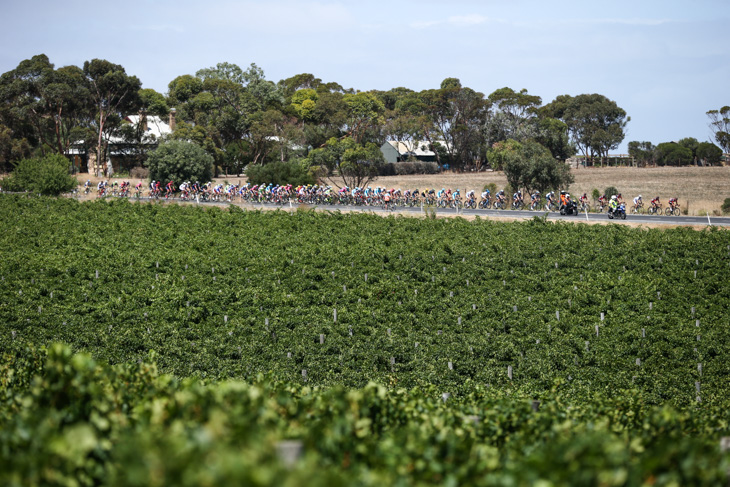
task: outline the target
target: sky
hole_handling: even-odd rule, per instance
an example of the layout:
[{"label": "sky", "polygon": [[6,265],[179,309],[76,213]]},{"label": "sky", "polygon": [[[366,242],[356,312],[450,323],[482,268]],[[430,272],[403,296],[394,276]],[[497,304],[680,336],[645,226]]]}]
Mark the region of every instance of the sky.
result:
[{"label": "sky", "polygon": [[74,0],[0,0],[0,74],[13,69],[23,60],[45,53],[56,67],[82,64],[97,57],[119,64],[142,81],[143,87],[166,93],[170,80],[225,61],[245,68],[254,63],[264,70],[266,78],[275,82],[304,72],[355,90],[387,90],[401,86],[418,91],[438,87],[444,78],[457,78],[466,86],[487,95],[504,86],[541,96],[544,105],[562,94],[599,93],[615,101],[630,117],[624,141],[614,153],[626,153],[629,140],[648,141],[656,144],[693,136],[700,141],[712,141],[706,111],[730,105],[730,3],[726,0],[615,0],[608,2],[561,0],[440,0],[340,1],[128,0],[122,2]]}]

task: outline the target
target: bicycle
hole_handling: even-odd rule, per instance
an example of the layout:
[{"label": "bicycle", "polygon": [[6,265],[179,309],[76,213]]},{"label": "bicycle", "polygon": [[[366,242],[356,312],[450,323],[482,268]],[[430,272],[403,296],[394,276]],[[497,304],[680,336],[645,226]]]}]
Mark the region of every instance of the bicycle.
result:
[{"label": "bicycle", "polygon": [[492,205],[492,203],[489,197],[485,198],[487,199],[483,199],[479,202],[478,207],[481,209],[490,209]]},{"label": "bicycle", "polygon": [[645,210],[643,203],[638,203],[640,204],[633,205],[631,211],[635,214],[644,214]]},{"label": "bicycle", "polygon": [[512,202],[511,208],[514,210],[521,210],[524,206],[524,202],[521,200],[516,200]]},{"label": "bicycle", "polygon": [[663,211],[662,206],[660,205],[652,205],[647,209],[648,214],[653,215],[662,215]]},{"label": "bicycle", "polygon": [[498,210],[502,210],[506,208],[506,202],[498,199],[494,202],[494,209]]},{"label": "bicycle", "polygon": [[679,216],[681,215],[681,211],[678,202],[674,207],[670,206],[665,209],[665,215],[668,216]]},{"label": "bicycle", "polygon": [[587,201],[582,201],[579,208],[581,212],[591,212],[590,205]]}]

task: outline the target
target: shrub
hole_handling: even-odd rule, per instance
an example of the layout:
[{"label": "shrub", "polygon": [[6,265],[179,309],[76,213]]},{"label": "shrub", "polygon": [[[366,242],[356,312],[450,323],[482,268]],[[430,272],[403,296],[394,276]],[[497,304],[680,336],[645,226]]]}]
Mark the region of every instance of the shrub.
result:
[{"label": "shrub", "polygon": [[2,181],[1,187],[9,191],[28,191],[45,195],[55,196],[73,190],[78,184],[78,180],[69,174],[70,163],[63,155],[53,154],[40,158],[24,159],[18,162],[10,176]]},{"label": "shrub", "polygon": [[600,197],[601,196],[599,190],[596,188],[595,187],[592,191],[592,197],[594,201],[597,201]]},{"label": "shrub", "polygon": [[721,207],[723,214],[730,214],[730,198],[726,198],[723,203]]},{"label": "shrub", "polygon": [[149,154],[146,164],[149,169],[149,176],[152,180],[181,182],[188,180],[206,182],[212,178],[213,157],[197,144],[185,141],[173,140],[162,144]]},{"label": "shrub", "polygon": [[483,191],[485,190],[489,190],[490,194],[494,195],[498,191],[497,186],[495,183],[491,182],[491,183],[486,184],[483,189]]},{"label": "shrub", "polygon": [[312,184],[316,183],[315,177],[310,173],[306,167],[297,162],[275,162],[262,165],[255,165],[249,166],[246,170],[246,175],[250,184],[266,184],[270,183],[280,185],[291,184],[295,186],[300,185]]},{"label": "shrub", "polygon": [[605,197],[610,199],[612,195],[616,195],[620,194],[619,190],[616,187],[610,186],[605,189],[604,193]]}]

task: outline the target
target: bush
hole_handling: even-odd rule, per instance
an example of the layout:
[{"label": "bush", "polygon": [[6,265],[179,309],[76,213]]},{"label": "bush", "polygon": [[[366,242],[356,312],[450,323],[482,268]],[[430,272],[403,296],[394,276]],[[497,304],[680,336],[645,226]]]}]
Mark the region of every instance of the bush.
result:
[{"label": "bush", "polygon": [[135,179],[148,179],[150,174],[149,168],[148,170],[147,168],[140,166],[136,167],[135,167],[130,170],[130,178]]},{"label": "bush", "polygon": [[310,173],[306,167],[296,162],[275,162],[262,165],[255,165],[249,166],[246,170],[246,175],[250,184],[266,184],[270,183],[280,185],[291,184],[295,186],[317,183],[315,177]]},{"label": "bush", "polygon": [[610,199],[612,195],[616,195],[620,194],[619,190],[616,187],[610,186],[605,189],[604,194],[606,198]]},{"label": "bush", "polygon": [[730,198],[726,198],[723,203],[721,207],[723,214],[730,214]]},{"label": "bush", "polygon": [[495,183],[491,182],[491,183],[486,184],[483,189],[483,191],[485,190],[489,190],[491,195],[492,195],[496,194],[497,190],[497,186]]},{"label": "bush", "polygon": [[78,184],[78,180],[69,174],[70,162],[62,155],[54,154],[39,158],[24,159],[18,162],[10,176],[2,181],[0,185],[6,191],[28,191],[45,195],[56,196],[62,193],[72,191]]},{"label": "bush", "polygon": [[206,182],[212,178],[213,157],[197,144],[185,141],[173,140],[162,144],[149,154],[146,164],[149,169],[149,176],[152,180],[181,182],[186,181],[197,181]]}]

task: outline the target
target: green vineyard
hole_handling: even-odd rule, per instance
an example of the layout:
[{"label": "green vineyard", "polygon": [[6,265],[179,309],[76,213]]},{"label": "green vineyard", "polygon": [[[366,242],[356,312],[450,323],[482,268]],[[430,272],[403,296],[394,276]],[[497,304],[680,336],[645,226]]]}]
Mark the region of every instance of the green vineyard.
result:
[{"label": "green vineyard", "polygon": [[541,218],[522,223],[324,213],[303,210],[263,212],[124,202],[94,202],[4,196],[0,198],[0,402],[0,483],[12,485],[727,485],[730,437],[730,234],[721,230],[651,230],[544,222]]}]

